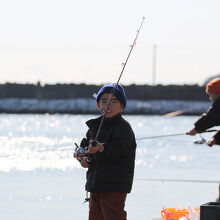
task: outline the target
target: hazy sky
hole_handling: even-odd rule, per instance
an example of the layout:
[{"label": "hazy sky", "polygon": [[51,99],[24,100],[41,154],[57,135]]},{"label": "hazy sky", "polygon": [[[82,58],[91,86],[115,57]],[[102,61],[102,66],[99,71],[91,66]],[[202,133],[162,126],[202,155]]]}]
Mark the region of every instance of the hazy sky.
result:
[{"label": "hazy sky", "polygon": [[207,77],[220,72],[220,0],[214,0],[85,0],[0,0],[0,83],[9,82],[35,83],[39,80],[43,83],[92,83],[99,84],[109,82],[116,82],[122,69],[121,63],[125,62],[127,55],[143,16],[146,17],[142,30],[120,82],[124,84],[152,84],[152,57],[153,45],[157,46],[156,55],[156,82],[162,84],[202,83]]}]

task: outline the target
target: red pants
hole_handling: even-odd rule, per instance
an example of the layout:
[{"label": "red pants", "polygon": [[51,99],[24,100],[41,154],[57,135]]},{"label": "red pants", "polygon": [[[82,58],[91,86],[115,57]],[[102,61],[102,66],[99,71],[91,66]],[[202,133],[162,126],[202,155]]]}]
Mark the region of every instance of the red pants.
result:
[{"label": "red pants", "polygon": [[121,192],[98,192],[94,193],[91,193],[90,197],[89,210],[89,220],[126,220],[127,213],[124,209],[127,193]]}]

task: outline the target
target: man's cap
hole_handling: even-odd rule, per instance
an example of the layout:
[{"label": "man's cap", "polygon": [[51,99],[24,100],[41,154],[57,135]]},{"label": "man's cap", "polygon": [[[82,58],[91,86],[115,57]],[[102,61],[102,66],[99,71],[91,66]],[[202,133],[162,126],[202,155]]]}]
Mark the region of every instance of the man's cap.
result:
[{"label": "man's cap", "polygon": [[212,80],[206,85],[206,93],[211,94],[213,94],[220,95],[220,78],[216,78]]}]

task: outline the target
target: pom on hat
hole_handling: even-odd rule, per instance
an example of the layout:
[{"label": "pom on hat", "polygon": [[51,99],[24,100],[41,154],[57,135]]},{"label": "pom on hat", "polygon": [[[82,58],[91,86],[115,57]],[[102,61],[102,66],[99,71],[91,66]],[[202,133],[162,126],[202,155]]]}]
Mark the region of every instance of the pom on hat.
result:
[{"label": "pom on hat", "polygon": [[[113,94],[120,102],[124,107],[125,109],[126,105],[126,101],[127,102],[124,89],[123,88],[121,85],[117,85],[117,86],[118,87],[114,87],[116,86],[116,84],[110,84],[103,86],[98,92],[98,94],[96,96],[96,100],[98,103],[103,93],[112,93],[114,91],[114,94]],[[115,89],[115,91],[113,90]]]},{"label": "pom on hat", "polygon": [[206,85],[206,93],[211,94],[220,95],[220,78],[216,78],[212,80]]}]

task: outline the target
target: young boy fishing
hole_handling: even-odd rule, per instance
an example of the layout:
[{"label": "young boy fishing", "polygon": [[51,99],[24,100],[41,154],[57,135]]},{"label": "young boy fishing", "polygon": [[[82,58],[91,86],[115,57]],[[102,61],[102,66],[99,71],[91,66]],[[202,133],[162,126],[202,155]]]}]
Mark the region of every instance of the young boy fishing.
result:
[{"label": "young boy fishing", "polygon": [[[109,84],[102,87],[98,92],[96,99],[96,105],[102,116],[88,121],[86,123],[88,130],[86,134],[86,139],[83,139],[83,146],[88,145],[89,161],[85,159],[81,160],[81,167],[88,168],[87,173],[86,191],[90,192],[89,211],[89,220],[126,220],[127,213],[124,209],[127,193],[130,193],[132,187],[134,172],[136,144],[134,133],[129,123],[122,117],[121,113],[125,109],[127,100],[126,101],[125,91],[121,85]],[[106,106],[109,101],[108,109]],[[96,136],[99,129],[98,137]],[[105,112],[104,119],[103,116],[104,111]],[[101,122],[103,117],[103,123]]]},{"label": "young boy fishing", "polygon": [[[196,135],[194,134],[200,133],[208,129],[209,128],[220,125],[220,78],[216,78],[212,80],[206,85],[206,93],[210,96],[210,100],[214,103],[212,105],[207,112],[208,113],[205,113],[196,121],[194,125],[195,127],[190,131],[186,134],[192,135]],[[208,146],[212,147],[215,143],[216,144],[220,145],[220,131],[218,131],[208,142]]]}]

